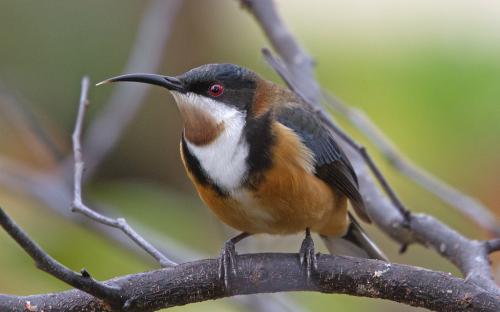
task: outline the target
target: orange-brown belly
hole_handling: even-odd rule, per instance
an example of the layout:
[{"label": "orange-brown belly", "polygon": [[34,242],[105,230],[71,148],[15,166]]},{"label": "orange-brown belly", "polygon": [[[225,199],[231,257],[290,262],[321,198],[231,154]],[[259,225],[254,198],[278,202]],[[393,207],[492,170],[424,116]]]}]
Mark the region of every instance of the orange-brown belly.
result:
[{"label": "orange-brown belly", "polygon": [[347,216],[347,199],[343,196],[337,196],[324,182],[313,176],[304,174],[292,176],[279,176],[269,173],[257,190],[242,189],[226,197],[222,197],[210,188],[201,186],[196,186],[201,198],[223,222],[238,230],[251,233],[286,234],[296,233],[309,228],[313,231],[325,235],[343,235],[348,225]]}]

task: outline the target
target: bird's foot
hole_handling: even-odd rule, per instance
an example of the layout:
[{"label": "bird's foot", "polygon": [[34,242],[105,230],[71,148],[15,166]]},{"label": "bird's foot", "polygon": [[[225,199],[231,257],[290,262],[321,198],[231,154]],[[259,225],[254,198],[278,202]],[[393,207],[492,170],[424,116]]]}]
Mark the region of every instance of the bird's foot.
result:
[{"label": "bird's foot", "polygon": [[229,289],[229,284],[231,275],[236,277],[237,271],[237,254],[235,250],[235,244],[247,237],[252,235],[244,232],[230,239],[225,242],[220,254],[219,263],[219,269],[218,276],[220,281],[223,281],[226,291],[230,290]]},{"label": "bird's foot", "polygon": [[309,281],[313,271],[316,271],[318,267],[317,258],[315,254],[314,242],[311,236],[309,228],[306,228],[306,235],[302,243],[299,253],[299,259],[301,265],[305,270],[307,281]]},{"label": "bird's foot", "polygon": [[237,265],[236,260],[237,255],[235,249],[235,243],[231,240],[227,240],[221,250],[219,261],[219,280],[223,281],[226,291],[229,287],[230,274],[237,275],[236,268]]}]

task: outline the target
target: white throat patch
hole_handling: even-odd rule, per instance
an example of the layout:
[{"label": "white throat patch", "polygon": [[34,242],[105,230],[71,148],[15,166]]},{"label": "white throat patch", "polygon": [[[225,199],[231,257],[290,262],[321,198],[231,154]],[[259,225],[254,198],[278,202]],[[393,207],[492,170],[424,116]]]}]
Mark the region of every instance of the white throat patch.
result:
[{"label": "white throat patch", "polygon": [[202,110],[214,118],[218,123],[223,122],[224,128],[217,138],[208,144],[200,146],[195,145],[186,140],[187,146],[190,151],[198,160],[201,166],[211,179],[220,187],[230,192],[238,189],[241,185],[246,175],[248,170],[246,161],[249,153],[249,148],[245,138],[243,136],[243,131],[245,124],[245,114],[236,109],[209,98],[191,93],[184,94],[176,92],[172,92],[178,106],[185,105],[191,105]]}]

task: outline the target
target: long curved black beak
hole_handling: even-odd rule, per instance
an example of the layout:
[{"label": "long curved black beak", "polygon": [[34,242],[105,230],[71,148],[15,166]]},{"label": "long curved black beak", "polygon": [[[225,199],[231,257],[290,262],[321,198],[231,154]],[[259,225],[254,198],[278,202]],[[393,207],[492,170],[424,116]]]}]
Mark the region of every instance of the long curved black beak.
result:
[{"label": "long curved black beak", "polygon": [[107,79],[95,85],[97,86],[112,82],[126,81],[133,82],[137,82],[151,84],[161,86],[169,90],[173,91],[184,92],[185,90],[184,83],[183,85],[182,81],[175,77],[165,76],[153,74],[144,74],[141,73],[137,74],[130,74],[122,75]]}]

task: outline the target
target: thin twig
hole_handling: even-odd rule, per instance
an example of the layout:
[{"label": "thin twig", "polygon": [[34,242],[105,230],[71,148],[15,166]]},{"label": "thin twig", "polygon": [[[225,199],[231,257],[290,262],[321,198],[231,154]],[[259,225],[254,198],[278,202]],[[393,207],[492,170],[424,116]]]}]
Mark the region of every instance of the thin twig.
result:
[{"label": "thin twig", "polygon": [[72,204],[73,211],[80,213],[98,222],[121,230],[138,245],[147,252],[154,258],[164,267],[177,265],[160,252],[129,226],[125,219],[121,218],[113,219],[102,215],[96,212],[87,206],[82,201],[82,178],[84,167],[84,163],[82,157],[82,150],[80,141],[85,114],[88,103],[87,97],[89,85],[89,80],[87,76],[82,79],[82,85],[78,113],[72,138],[75,165],[74,176],[74,196]]},{"label": "thin twig", "polygon": [[120,287],[113,287],[97,281],[91,277],[85,269],[82,270],[81,274],[77,274],[54,259],[50,256],[29,237],[4,211],[0,206],[0,224],[4,229],[24,250],[35,262],[37,267],[43,271],[74,287],[105,301],[115,306],[121,306],[122,304],[120,293]]},{"label": "thin twig", "polygon": [[454,188],[424,169],[415,164],[399,151],[391,141],[371,119],[363,111],[349,106],[337,98],[323,91],[323,97],[337,113],[345,117],[365,135],[381,152],[392,166],[408,177],[416,183],[465,215],[496,236],[500,236],[500,226],[498,222],[498,218],[486,207],[478,201]]}]

